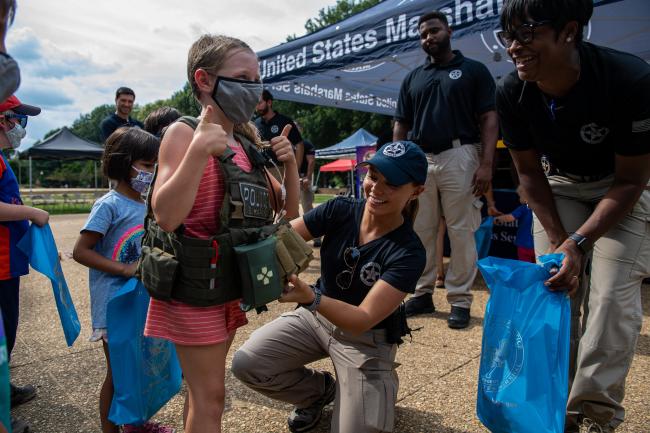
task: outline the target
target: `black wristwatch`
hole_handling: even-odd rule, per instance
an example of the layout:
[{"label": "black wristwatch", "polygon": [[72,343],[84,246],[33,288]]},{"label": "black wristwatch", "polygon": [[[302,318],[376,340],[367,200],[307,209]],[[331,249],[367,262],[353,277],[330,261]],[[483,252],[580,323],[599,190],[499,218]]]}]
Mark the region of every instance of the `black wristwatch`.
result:
[{"label": "black wristwatch", "polygon": [[578,248],[583,254],[587,254],[591,249],[593,245],[586,237],[576,232],[569,235],[569,239],[573,240]]}]

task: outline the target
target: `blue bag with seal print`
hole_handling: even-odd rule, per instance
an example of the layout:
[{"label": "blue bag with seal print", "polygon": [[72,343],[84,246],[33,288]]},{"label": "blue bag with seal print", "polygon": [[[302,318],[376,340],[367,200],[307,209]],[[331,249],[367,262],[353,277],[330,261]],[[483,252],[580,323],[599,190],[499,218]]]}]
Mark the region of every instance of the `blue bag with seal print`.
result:
[{"label": "blue bag with seal print", "polygon": [[31,224],[28,231],[16,245],[29,257],[30,266],[50,279],[56,304],[67,345],[72,346],[80,333],[81,327],[78,317],[61,265],[58,250],[49,224],[40,227],[35,224]]},{"label": "blue bag with seal print", "polygon": [[484,219],[479,227],[475,233],[475,240],[478,258],[481,259],[488,256],[490,249],[492,237],[493,228],[493,224],[494,218],[489,216]]},{"label": "blue bag with seal print", "polygon": [[550,268],[560,266],[563,254],[550,254],[539,258],[540,264],[490,257],[480,260],[478,266],[491,292],[485,314],[477,398],[477,414],[480,420],[492,433],[563,433],[568,389],[570,321],[570,303],[566,292],[552,292],[543,284],[550,276]]},{"label": "blue bag with seal print", "polygon": [[109,352],[113,377],[114,391],[109,417],[112,422],[119,425],[125,424],[140,425],[146,422],[181,389],[181,371],[173,343],[166,340],[143,336],[147,312],[150,298],[145,288],[139,280],[131,277],[121,289],[114,294],[108,304],[107,313],[107,328]]}]

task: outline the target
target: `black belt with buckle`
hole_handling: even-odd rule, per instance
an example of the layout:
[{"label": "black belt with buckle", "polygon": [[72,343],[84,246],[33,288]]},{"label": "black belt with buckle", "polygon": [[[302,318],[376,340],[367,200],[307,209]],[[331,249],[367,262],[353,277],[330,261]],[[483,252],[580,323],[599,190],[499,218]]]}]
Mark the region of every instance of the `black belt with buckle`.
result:
[{"label": "black belt with buckle", "polygon": [[542,156],[541,161],[542,167],[546,176],[559,176],[567,178],[576,182],[584,183],[595,182],[603,179],[611,175],[613,173],[606,173],[590,175],[582,175],[569,173],[560,169],[553,165],[550,161],[546,156]]},{"label": "black belt with buckle", "polygon": [[444,143],[427,143],[422,140],[416,140],[415,142],[422,147],[425,153],[432,153],[435,155],[439,154],[447,150],[458,147],[462,145],[472,145],[480,143],[480,140],[476,140],[457,138]]}]

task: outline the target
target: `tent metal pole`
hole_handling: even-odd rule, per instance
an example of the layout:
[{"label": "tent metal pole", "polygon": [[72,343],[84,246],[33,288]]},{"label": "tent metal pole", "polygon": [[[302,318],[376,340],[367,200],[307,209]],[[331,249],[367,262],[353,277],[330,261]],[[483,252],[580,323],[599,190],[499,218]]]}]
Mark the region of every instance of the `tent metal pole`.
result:
[{"label": "tent metal pole", "polygon": [[32,158],[30,155],[29,160],[29,188],[30,194],[32,191]]}]

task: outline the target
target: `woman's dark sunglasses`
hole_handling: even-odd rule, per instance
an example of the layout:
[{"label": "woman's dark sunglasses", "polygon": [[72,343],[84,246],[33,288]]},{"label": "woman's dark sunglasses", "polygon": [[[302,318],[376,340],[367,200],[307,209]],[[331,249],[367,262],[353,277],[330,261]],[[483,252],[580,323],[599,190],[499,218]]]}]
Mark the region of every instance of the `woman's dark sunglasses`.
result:
[{"label": "woman's dark sunglasses", "polygon": [[23,114],[9,113],[5,114],[4,115],[5,119],[11,120],[12,119],[17,119],[19,124],[24,128],[27,126],[28,116]]},{"label": "woman's dark sunglasses", "polygon": [[346,290],[350,288],[352,280],[354,274],[361,255],[359,250],[355,247],[348,247],[345,251],[343,256],[345,264],[349,268],[339,273],[336,277],[336,282],[339,288],[343,290]]},{"label": "woman's dark sunglasses", "polygon": [[523,24],[512,31],[507,31],[503,30],[496,33],[496,35],[500,42],[506,49],[510,47],[516,39],[520,44],[525,45],[529,44],[534,40],[535,34],[535,29],[541,26],[547,25],[551,23],[551,21],[547,20],[533,23],[527,23]]}]

